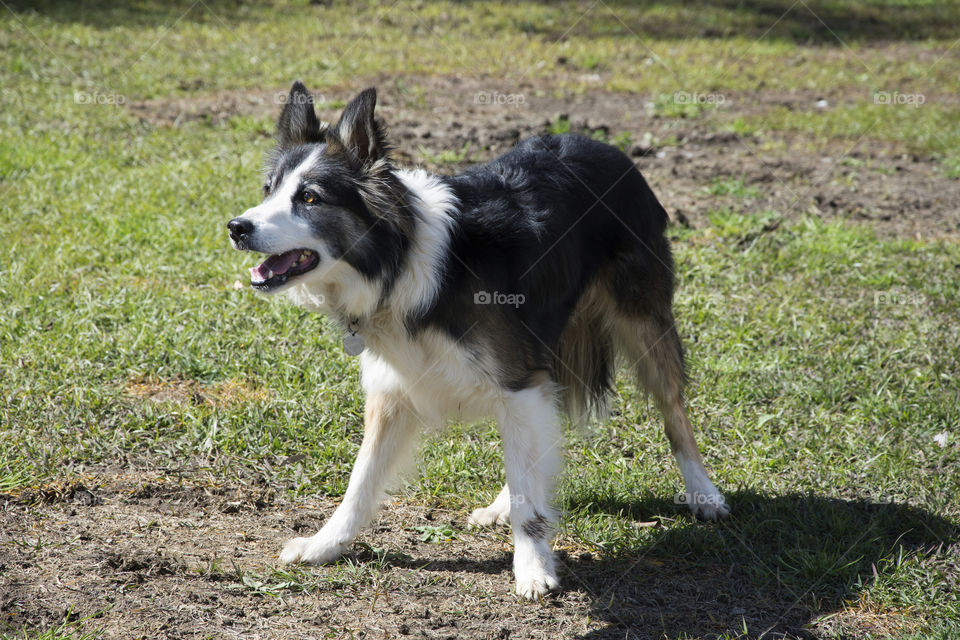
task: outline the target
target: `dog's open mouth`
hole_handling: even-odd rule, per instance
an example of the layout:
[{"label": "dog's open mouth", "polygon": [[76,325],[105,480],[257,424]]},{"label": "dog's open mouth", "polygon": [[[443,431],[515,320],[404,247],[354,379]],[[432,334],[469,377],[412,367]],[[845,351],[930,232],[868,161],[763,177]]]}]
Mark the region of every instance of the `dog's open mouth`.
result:
[{"label": "dog's open mouth", "polygon": [[280,254],[272,255],[259,265],[250,269],[251,284],[255,289],[268,290],[284,284],[291,278],[301,275],[315,268],[320,262],[318,254],[313,251],[304,249],[297,249]]}]

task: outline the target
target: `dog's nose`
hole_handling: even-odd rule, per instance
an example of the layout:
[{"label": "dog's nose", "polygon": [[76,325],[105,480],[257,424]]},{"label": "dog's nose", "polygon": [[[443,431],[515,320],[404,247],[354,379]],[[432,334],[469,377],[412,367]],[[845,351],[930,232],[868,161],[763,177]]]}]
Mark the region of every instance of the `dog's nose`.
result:
[{"label": "dog's nose", "polygon": [[233,241],[239,244],[244,242],[249,234],[254,230],[254,226],[252,222],[241,217],[237,217],[229,221],[227,225],[230,237]]}]

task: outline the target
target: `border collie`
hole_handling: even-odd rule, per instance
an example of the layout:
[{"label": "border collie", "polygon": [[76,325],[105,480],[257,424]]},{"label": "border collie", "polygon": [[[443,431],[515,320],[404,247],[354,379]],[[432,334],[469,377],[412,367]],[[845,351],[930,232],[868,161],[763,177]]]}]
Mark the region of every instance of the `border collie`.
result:
[{"label": "border collie", "polygon": [[318,121],[309,91],[296,81],[279,118],[276,148],[267,161],[263,201],[227,223],[233,247],[270,256],[251,270],[251,287],[265,293],[283,292],[297,305],[333,316],[343,328],[345,350],[360,357],[366,401],[363,441],[341,504],[317,534],[287,542],[280,562],[320,564],[337,560],[374,515],[388,483],[416,447],[418,433],[454,417],[469,419],[495,416],[503,443],[506,484],[491,505],[473,511],[469,525],[512,524],[516,593],[535,600],[559,586],[551,542],[557,515],[553,504],[556,479],[561,466],[562,415],[576,423],[602,412],[613,383],[618,354],[662,412],[668,437],[686,485],[686,498],[695,515],[710,519],[728,515],[728,506],[705,470],[682,400],[683,358],[671,308],[674,278],[670,247],[664,235],[668,215],[629,158],[612,146],[574,135],[531,137],[498,159],[451,177],[397,168],[392,162],[383,124],[374,114],[376,91],[368,88],[349,102],[336,125]]}]

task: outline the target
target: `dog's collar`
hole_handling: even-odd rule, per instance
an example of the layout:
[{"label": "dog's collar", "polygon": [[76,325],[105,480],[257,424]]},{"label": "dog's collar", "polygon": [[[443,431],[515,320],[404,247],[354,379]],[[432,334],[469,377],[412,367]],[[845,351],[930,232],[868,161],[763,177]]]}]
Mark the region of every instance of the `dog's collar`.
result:
[{"label": "dog's collar", "polygon": [[346,332],[343,338],[343,346],[344,350],[348,355],[355,356],[359,355],[365,349],[365,343],[363,337],[359,334],[360,328],[360,321],[359,317],[353,317],[348,319],[346,326]]}]

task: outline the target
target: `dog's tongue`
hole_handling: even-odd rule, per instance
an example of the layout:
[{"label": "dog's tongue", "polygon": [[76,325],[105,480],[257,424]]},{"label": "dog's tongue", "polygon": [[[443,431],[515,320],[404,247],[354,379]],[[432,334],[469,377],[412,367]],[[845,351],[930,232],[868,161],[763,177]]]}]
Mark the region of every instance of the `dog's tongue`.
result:
[{"label": "dog's tongue", "polygon": [[251,282],[263,282],[270,279],[271,277],[283,274],[291,267],[301,254],[301,250],[293,250],[282,254],[272,255],[262,263],[256,267],[250,268]]}]

